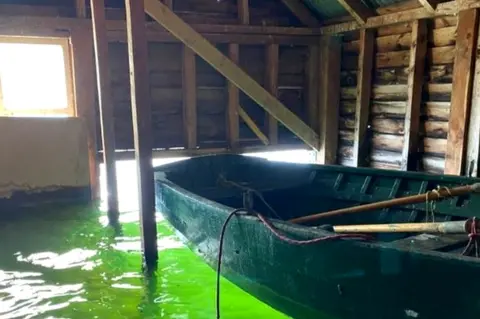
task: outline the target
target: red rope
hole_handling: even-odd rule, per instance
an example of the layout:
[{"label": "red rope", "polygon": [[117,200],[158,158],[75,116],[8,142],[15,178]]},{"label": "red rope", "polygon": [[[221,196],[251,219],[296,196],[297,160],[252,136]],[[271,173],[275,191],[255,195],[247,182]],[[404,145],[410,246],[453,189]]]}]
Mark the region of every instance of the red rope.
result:
[{"label": "red rope", "polygon": [[292,239],[280,233],[273,225],[270,221],[260,214],[256,213],[257,216],[268,229],[279,239],[290,244],[295,245],[306,245],[313,244],[324,241],[341,239],[348,238],[352,238],[366,240],[370,240],[374,237],[362,234],[339,234],[321,237],[308,240],[298,240]]},{"label": "red rope", "polygon": [[469,241],[467,245],[462,253],[462,255],[466,255],[467,254],[471,251],[473,245],[474,247],[475,245],[475,253],[477,258],[478,256],[478,239],[480,238],[480,234],[477,233],[477,228],[476,217],[473,217],[472,220],[471,227],[470,225]]}]

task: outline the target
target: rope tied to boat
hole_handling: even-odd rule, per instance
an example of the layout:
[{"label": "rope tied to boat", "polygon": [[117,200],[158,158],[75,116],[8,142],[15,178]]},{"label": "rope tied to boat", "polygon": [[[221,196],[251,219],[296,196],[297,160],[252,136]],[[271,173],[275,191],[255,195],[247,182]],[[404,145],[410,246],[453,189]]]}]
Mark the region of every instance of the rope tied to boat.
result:
[{"label": "rope tied to boat", "polygon": [[467,245],[462,253],[462,255],[469,255],[473,247],[475,248],[475,255],[478,259],[479,255],[478,243],[480,238],[480,234],[477,231],[477,221],[476,217],[473,217],[472,220],[470,227],[470,233],[468,234],[469,240],[467,244]]},{"label": "rope tied to boat", "polygon": [[[448,196],[452,197],[452,194],[449,188],[445,186],[437,187],[437,189],[434,189],[425,193],[426,214],[426,218],[425,219],[427,223],[431,217],[431,222],[435,222],[435,214],[436,202],[444,197],[440,192],[441,190],[445,190],[447,192]],[[436,198],[433,198],[433,196],[429,196],[434,193]]]},{"label": "rope tied to boat", "polygon": [[[273,225],[274,224],[261,214],[253,210],[253,195],[256,195],[277,217],[278,215],[275,211],[266,201],[261,193],[253,189],[238,184],[243,191],[243,202],[244,208],[234,209],[227,217],[222,227],[219,240],[219,244],[216,279],[216,318],[220,319],[220,282],[221,266],[226,229],[229,223],[234,216],[243,215],[252,215],[257,217],[262,222],[264,226],[272,232],[276,238],[292,245],[309,245],[325,241],[351,238],[350,239],[370,240],[374,237],[364,234],[337,234],[306,240],[301,240],[293,239],[282,233]],[[228,181],[232,185],[237,186],[236,183]]]}]

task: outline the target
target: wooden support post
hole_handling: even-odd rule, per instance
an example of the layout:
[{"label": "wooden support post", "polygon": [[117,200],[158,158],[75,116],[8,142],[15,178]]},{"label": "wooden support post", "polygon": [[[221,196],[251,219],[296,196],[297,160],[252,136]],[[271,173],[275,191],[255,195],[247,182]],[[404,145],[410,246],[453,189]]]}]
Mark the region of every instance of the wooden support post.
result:
[{"label": "wooden support post", "polygon": [[[475,63],[475,69],[473,82],[473,87],[471,103],[470,118],[468,137],[467,158],[467,166],[466,175],[473,177],[480,177],[480,128],[480,57],[477,55]],[[477,52],[480,52],[480,32],[479,32],[477,40]],[[480,31],[480,25],[478,30]]]},{"label": "wooden support post", "polygon": [[75,0],[76,16],[79,18],[86,18],[87,14],[86,3],[87,0]]},{"label": "wooden support post", "polygon": [[240,24],[247,25],[250,23],[249,3],[249,0],[237,0],[238,16]]},{"label": "wooden support post", "polygon": [[324,71],[319,69],[319,45],[310,45],[309,50],[308,59],[306,63],[306,67],[307,105],[309,124],[314,131],[318,131],[319,107],[319,96],[318,92],[319,88],[319,74]]},{"label": "wooden support post", "polygon": [[319,82],[318,95],[319,99],[318,116],[318,123],[320,142],[320,149],[317,155],[317,162],[321,164],[336,164],[338,141],[338,133],[340,90],[341,52],[341,38],[330,36],[325,36],[320,38],[318,71],[319,77]]},{"label": "wooden support post", "polygon": [[125,0],[126,6],[126,15],[130,72],[131,98],[134,139],[138,177],[138,188],[140,204],[140,221],[142,233],[142,246],[144,254],[144,262],[147,269],[154,268],[158,258],[156,226],[155,211],[155,199],[154,182],[152,158],[152,134],[151,111],[150,89],[148,63],[148,49],[145,26],[145,18],[144,5],[143,1],[133,0]]},{"label": "wooden support post", "polygon": [[195,53],[186,46],[183,46],[183,117],[184,121],[183,121],[186,143],[188,149],[195,149],[197,146],[197,100],[196,69]]},{"label": "wooden support post", "polygon": [[375,55],[374,48],[375,38],[375,34],[373,30],[364,29],[360,31],[360,50],[358,63],[357,80],[357,92],[355,124],[353,158],[354,167],[366,166],[369,160],[368,133],[367,135],[370,109],[370,103],[372,87],[372,72]]},{"label": "wooden support post", "polygon": [[452,175],[463,175],[465,166],[465,157],[467,145],[467,135],[470,112],[474,65],[476,54],[478,27],[478,9],[460,11],[458,19],[456,45],[454,61],[452,92],[447,144],[445,167],[444,173]]},{"label": "wooden support post", "polygon": [[[267,46],[266,53],[266,76],[265,78],[266,88],[276,99],[278,94],[278,77],[279,55],[279,48],[278,44],[271,44]],[[266,121],[267,119],[266,125],[268,133],[270,144],[274,145],[278,144],[278,123],[276,119],[271,115],[267,114]]]},{"label": "wooden support post", "polygon": [[317,27],[320,25],[319,21],[306,6],[301,0],[282,0],[283,4],[305,25],[311,27]]},{"label": "wooden support post", "polygon": [[[228,80],[228,98],[227,121],[227,139],[229,142],[230,149],[234,150],[238,148],[239,138],[239,111],[244,111],[240,113],[246,115],[247,119],[246,121],[247,125],[252,124],[248,121],[251,120],[245,111],[241,110],[239,103],[239,88],[232,82]],[[249,4],[249,0],[237,0],[238,19],[240,24],[244,25],[248,25],[250,21]],[[229,57],[232,62],[238,65],[239,61],[239,55],[240,51],[239,44],[234,43],[230,43],[228,47]]]},{"label": "wooden support post", "polygon": [[[232,82],[228,81],[228,98],[227,121],[227,140],[229,141],[229,145],[232,150],[237,149],[239,140],[239,90]],[[230,43],[229,46],[229,57],[234,63],[238,64],[239,58],[239,44]]]},{"label": "wooden support post", "polygon": [[416,20],[412,26],[412,37],[410,49],[410,55],[408,80],[408,95],[405,118],[404,143],[402,153],[402,159],[401,170],[418,170],[419,159],[419,145],[420,121],[422,97],[422,89],[424,84],[425,62],[427,50],[427,25],[425,20]]},{"label": "wooden support post", "polygon": [[277,99],[254,80],[244,71],[224,55],[212,44],[160,2],[157,0],[144,0],[146,12],[166,29],[201,57],[215,69],[238,87],[264,109],[273,116],[313,149],[318,150],[318,135],[307,125]]},{"label": "wooden support post", "polygon": [[119,215],[118,206],[118,199],[116,169],[115,152],[115,136],[114,113],[114,106],[112,97],[108,45],[104,0],[91,0],[91,4],[94,44],[96,60],[97,82],[100,119],[103,150],[103,156],[105,165],[108,212],[109,222],[113,225],[117,224]]},{"label": "wooden support post", "polygon": [[74,79],[74,91],[76,110],[77,116],[82,118],[86,121],[87,132],[89,167],[90,182],[91,188],[92,200],[96,201],[100,199],[99,174],[99,164],[97,158],[97,144],[95,102],[95,87],[93,41],[91,30],[80,28],[76,28],[71,31],[70,41],[72,54]]},{"label": "wooden support post", "polygon": [[365,6],[362,2],[363,1],[355,0],[337,0],[353,17],[357,22],[361,24],[365,24],[368,18],[369,18],[375,15],[375,13],[369,8]]}]

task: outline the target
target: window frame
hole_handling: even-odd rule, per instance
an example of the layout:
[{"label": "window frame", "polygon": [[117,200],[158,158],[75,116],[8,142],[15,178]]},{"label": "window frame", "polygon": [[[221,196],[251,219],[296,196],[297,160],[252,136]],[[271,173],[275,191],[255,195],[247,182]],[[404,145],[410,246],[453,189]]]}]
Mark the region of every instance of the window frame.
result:
[{"label": "window frame", "polygon": [[74,76],[72,64],[72,56],[70,48],[70,41],[69,37],[39,37],[17,36],[8,36],[0,35],[0,43],[34,44],[51,45],[60,45],[63,51],[64,59],[65,78],[67,97],[67,108],[59,109],[25,109],[12,111],[12,110],[5,109],[3,102],[3,96],[0,76],[0,116],[6,117],[17,116],[39,115],[47,117],[52,114],[52,117],[57,117],[54,115],[63,115],[67,117],[77,117],[76,103],[74,93]]}]

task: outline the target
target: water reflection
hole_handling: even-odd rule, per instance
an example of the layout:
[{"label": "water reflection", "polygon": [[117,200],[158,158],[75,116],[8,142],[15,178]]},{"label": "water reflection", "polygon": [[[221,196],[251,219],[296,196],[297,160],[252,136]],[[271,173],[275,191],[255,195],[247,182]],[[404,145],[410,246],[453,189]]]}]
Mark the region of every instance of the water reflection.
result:
[{"label": "water reflection", "polygon": [[[107,215],[89,207],[39,209],[32,218],[22,218],[10,223],[0,222],[0,319],[29,318],[110,318],[169,318],[194,319],[215,318],[215,272],[196,256],[183,244],[164,220],[161,214],[157,214],[157,224],[159,255],[159,266],[156,272],[145,275],[142,271],[141,244],[137,208],[135,167],[132,163],[119,167],[120,208],[126,212],[120,215],[120,225],[115,229],[108,227]],[[222,281],[222,311],[226,318],[259,318],[280,319],[285,317],[228,282]]]},{"label": "water reflection", "polygon": [[[38,315],[67,307],[73,302],[81,302],[85,299],[75,297],[85,292],[82,284],[76,284],[52,285],[47,283],[41,278],[42,274],[40,273],[5,271],[0,270],[0,317],[4,319],[17,318],[33,318]],[[65,301],[60,297],[71,297]]]}]

